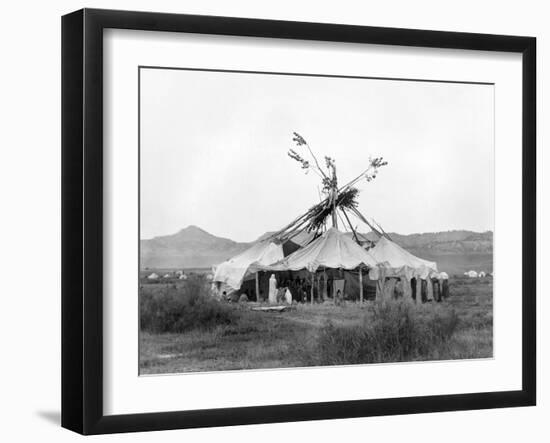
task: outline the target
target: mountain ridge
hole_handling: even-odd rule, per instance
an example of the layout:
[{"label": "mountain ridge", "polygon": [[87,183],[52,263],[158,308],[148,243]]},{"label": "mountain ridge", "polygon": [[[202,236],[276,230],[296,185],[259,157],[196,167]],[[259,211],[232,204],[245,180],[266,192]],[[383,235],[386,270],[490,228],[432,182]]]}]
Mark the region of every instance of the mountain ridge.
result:
[{"label": "mountain ridge", "polygon": [[[244,251],[256,242],[265,238],[272,233],[267,232],[252,242],[239,242],[223,237],[216,236],[195,225],[191,225],[173,234],[140,240],[140,268],[206,268],[224,261]],[[447,260],[446,256],[484,256],[492,255],[493,247],[493,231],[478,232],[466,230],[451,230],[428,233],[418,233],[405,235],[396,233],[388,233],[389,237],[398,244],[410,252],[423,258]],[[375,234],[371,232],[363,235],[370,239],[376,238]]]}]

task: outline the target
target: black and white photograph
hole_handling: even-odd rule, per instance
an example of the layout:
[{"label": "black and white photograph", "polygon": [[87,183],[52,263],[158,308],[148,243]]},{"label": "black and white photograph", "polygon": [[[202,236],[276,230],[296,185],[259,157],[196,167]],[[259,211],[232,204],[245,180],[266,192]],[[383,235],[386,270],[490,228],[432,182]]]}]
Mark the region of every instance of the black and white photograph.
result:
[{"label": "black and white photograph", "polygon": [[343,438],[408,443],[540,442],[549,434],[550,384],[543,381],[550,366],[550,322],[544,321],[550,284],[544,272],[550,265],[550,155],[542,155],[550,113],[550,28],[544,2],[462,1],[458,8],[433,0],[378,2],[297,0],[270,2],[245,0],[127,1],[28,1],[3,4],[2,135],[2,302],[1,442],[70,442],[93,435],[93,443],[124,441],[141,442],[262,443],[300,442],[333,443]]},{"label": "black and white photograph", "polygon": [[495,91],[493,83],[325,75],[294,72],[252,72],[142,65],[138,68],[139,132],[139,375],[150,375],[458,360],[493,359],[493,240],[495,209]]}]

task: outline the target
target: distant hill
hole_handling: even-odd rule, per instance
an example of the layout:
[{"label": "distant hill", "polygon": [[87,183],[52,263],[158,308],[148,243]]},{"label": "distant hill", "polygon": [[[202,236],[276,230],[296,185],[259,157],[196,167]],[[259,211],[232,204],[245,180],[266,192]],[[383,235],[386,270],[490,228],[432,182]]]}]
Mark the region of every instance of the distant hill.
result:
[{"label": "distant hill", "polygon": [[[269,231],[253,242],[238,242],[225,238],[215,236],[196,226],[190,226],[172,235],[162,236],[146,240],[141,240],[141,268],[205,268],[222,262],[236,255],[250,247],[253,243],[269,236]],[[461,273],[470,269],[492,271],[493,234],[491,231],[480,233],[463,230],[403,235],[395,233],[388,233],[392,240],[412,253],[420,257],[438,262],[439,269],[452,273]],[[377,239],[373,233],[363,234],[370,239]]]},{"label": "distant hill", "polygon": [[415,255],[425,259],[437,262],[439,271],[445,271],[452,275],[456,274],[460,275],[470,270],[493,272],[493,233],[489,231],[481,233],[462,230],[444,232],[403,235],[393,233],[389,234],[395,242]]},{"label": "distant hill", "polygon": [[241,243],[225,238],[215,236],[196,226],[191,225],[172,235],[161,236],[146,240],[141,240],[140,244],[141,250],[141,268],[198,268],[209,267],[224,261],[240,253],[249,247],[251,243]]},{"label": "distant hill", "polygon": [[427,250],[440,254],[449,253],[454,254],[459,252],[470,253],[492,253],[493,249],[493,234],[491,231],[480,233],[462,230],[441,232],[403,235],[395,233],[389,233],[392,239],[403,247],[412,250],[416,249]]},{"label": "distant hill", "polygon": [[[460,274],[470,270],[493,272],[493,233],[489,231],[481,233],[463,230],[403,235],[396,233],[388,233],[392,240],[413,254],[424,259],[437,262],[439,271],[445,271],[451,275]],[[372,232],[366,235],[372,239],[377,238]]]}]

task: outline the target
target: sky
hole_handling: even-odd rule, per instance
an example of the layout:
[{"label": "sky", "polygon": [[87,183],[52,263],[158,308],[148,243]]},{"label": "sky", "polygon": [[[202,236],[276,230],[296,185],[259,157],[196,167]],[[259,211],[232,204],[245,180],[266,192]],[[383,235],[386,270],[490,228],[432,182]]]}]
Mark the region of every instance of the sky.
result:
[{"label": "sky", "polygon": [[[266,232],[280,229],[319,201],[320,180],[314,173],[304,174],[299,165],[286,155],[291,147],[304,154],[292,141],[294,131],[302,134],[321,161],[327,155],[335,158],[340,183],[348,182],[368,166],[369,158],[382,156],[388,163],[373,182],[359,181],[359,209],[366,217],[375,219],[386,231],[404,234],[462,229],[477,231],[494,230],[494,86],[486,85],[368,79],[359,79],[141,68],[140,76],[140,237],[144,239],[173,233],[193,224],[215,235],[239,241],[251,241]],[[369,229],[357,222],[359,229],[365,232]]]}]

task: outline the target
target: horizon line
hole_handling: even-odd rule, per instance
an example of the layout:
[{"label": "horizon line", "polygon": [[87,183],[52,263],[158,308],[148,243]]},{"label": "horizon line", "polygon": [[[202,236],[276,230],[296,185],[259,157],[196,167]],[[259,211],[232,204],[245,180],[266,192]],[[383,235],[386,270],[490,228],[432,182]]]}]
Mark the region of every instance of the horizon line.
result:
[{"label": "horizon line", "polygon": [[[140,241],[152,240],[161,237],[172,236],[190,228],[196,228],[214,237],[230,240],[239,243],[253,243],[266,234],[276,232],[276,230],[267,230],[252,240],[246,241],[235,240],[227,236],[214,234],[204,229],[197,225],[191,224],[174,232],[165,234],[160,234],[146,238],[139,238]],[[487,229],[479,231],[470,229],[461,228],[457,228],[453,229],[432,231],[414,232],[406,234],[393,231],[387,231],[388,234],[391,234],[403,236],[422,235],[454,232],[463,231],[479,234],[488,233],[494,233],[493,229]],[[361,231],[360,234],[367,234],[374,231]],[[351,231],[338,229],[342,232],[351,233]]]}]

